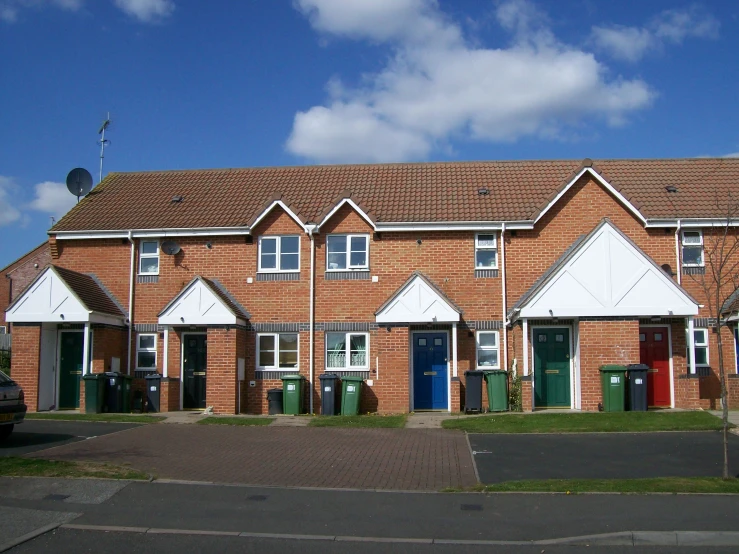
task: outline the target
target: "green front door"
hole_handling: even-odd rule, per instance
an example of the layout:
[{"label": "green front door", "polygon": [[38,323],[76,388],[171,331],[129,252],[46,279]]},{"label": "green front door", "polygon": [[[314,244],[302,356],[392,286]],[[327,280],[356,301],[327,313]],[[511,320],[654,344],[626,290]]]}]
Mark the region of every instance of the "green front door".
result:
[{"label": "green front door", "polygon": [[570,379],[570,333],[569,328],[534,328],[532,334],[534,357],[534,374],[535,408],[571,408]]},{"label": "green front door", "polygon": [[184,338],[183,363],[183,409],[202,409],[206,407],[206,377],[207,355],[207,339],[205,334],[186,334]]},{"label": "green front door", "polygon": [[81,331],[62,331],[60,335],[59,388],[59,402],[58,409],[74,409],[79,408],[80,384],[80,380],[82,375],[84,342],[84,333]]}]

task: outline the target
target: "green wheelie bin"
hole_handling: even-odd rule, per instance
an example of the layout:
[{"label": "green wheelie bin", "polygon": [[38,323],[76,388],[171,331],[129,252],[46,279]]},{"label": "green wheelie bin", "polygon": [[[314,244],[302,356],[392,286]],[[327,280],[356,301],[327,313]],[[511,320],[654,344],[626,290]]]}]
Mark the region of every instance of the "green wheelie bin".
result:
[{"label": "green wheelie bin", "polygon": [[603,402],[603,408],[605,412],[618,412],[625,411],[626,399],[626,375],[627,368],[622,365],[612,365],[604,365],[600,367]]},{"label": "green wheelie bin", "polygon": [[508,400],[508,375],[506,371],[502,370],[485,370],[484,375],[487,387],[488,403],[489,404],[488,411],[493,412],[508,411],[509,407]]},{"label": "green wheelie bin", "polygon": [[287,375],[282,377],[283,385],[283,404],[284,414],[291,415],[300,415],[303,411],[303,390],[305,379],[302,375]]},{"label": "green wheelie bin", "polygon": [[354,376],[347,376],[342,378],[341,415],[358,415],[360,408],[361,391],[363,382],[363,378]]},{"label": "green wheelie bin", "polygon": [[105,385],[105,375],[101,373],[96,374],[87,374],[82,377],[85,388],[85,413],[103,413]]},{"label": "green wheelie bin", "polygon": [[122,413],[131,413],[131,407],[132,385],[133,377],[125,374],[121,376],[122,378],[121,403],[121,409]]}]

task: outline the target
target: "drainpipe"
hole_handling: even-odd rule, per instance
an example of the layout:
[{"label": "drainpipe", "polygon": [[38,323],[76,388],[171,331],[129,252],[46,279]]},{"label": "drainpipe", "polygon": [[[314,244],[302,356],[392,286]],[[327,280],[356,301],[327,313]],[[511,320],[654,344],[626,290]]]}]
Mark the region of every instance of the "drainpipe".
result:
[{"label": "drainpipe", "polygon": [[507,310],[506,287],[505,251],[505,222],[502,223],[501,238],[501,267],[502,289],[502,299],[503,321],[504,325],[503,332],[503,351],[504,369],[508,371],[507,329]]},{"label": "drainpipe", "polygon": [[678,218],[677,225],[675,235],[675,246],[676,260],[677,268],[676,266],[677,277],[677,281],[680,286],[681,282],[681,261],[680,259],[679,236],[681,228],[681,222]]},{"label": "drainpipe", "polygon": [[134,276],[135,248],[135,244],[132,238],[132,231],[128,231],[128,239],[131,245],[129,284],[129,291],[128,308],[129,312],[128,333],[127,365],[127,375],[131,375],[132,350],[133,308]]},{"label": "drainpipe", "polygon": [[314,414],[314,376],[315,372],[314,363],[314,341],[315,309],[314,297],[315,287],[315,242],[314,233],[317,225],[308,225],[307,230],[310,240],[310,281],[309,314],[309,375],[310,383],[309,408],[311,414]]}]

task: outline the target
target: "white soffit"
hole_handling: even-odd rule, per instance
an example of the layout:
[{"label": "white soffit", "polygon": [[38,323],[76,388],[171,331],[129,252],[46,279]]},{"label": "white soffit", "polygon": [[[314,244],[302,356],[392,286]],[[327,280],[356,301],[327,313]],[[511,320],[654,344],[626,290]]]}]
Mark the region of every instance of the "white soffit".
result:
[{"label": "white soffit", "polygon": [[377,323],[431,323],[458,322],[460,318],[460,313],[421,276],[416,274],[377,314],[376,319]]},{"label": "white soffit", "polygon": [[[19,299],[12,304],[6,313],[6,322],[18,322],[41,323],[45,322],[62,323],[71,323],[90,322],[92,313],[79,299],[60,276],[49,266],[23,294]],[[103,319],[110,318],[120,324],[120,319],[113,316],[102,316]]]},{"label": "white soffit", "polygon": [[228,325],[245,324],[244,320],[237,317],[232,311],[199,277],[184,289],[159,316],[158,323],[164,325]]},{"label": "white soffit", "polygon": [[606,221],[600,228],[582,244],[536,294],[522,306],[519,317],[532,318],[571,317],[663,316],[686,316],[698,314],[698,305],[651,260],[616,229],[610,222]]}]

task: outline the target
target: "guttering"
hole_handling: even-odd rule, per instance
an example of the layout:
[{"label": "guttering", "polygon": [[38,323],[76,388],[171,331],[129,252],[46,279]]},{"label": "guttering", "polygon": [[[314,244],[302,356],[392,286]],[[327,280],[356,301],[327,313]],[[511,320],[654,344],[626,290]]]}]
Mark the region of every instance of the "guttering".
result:
[{"label": "guttering", "polygon": [[677,221],[675,235],[675,244],[676,264],[677,282],[680,286],[681,282],[681,273],[680,246],[679,248],[680,241],[679,237],[681,229],[681,221],[679,218]]},{"label": "guttering", "polygon": [[134,283],[135,243],[133,240],[132,231],[128,231],[128,239],[131,245],[130,262],[129,285],[128,312],[128,337],[127,360],[127,375],[131,376],[132,352],[132,340],[133,318],[133,303]]},{"label": "guttering", "polygon": [[[458,222],[429,223],[427,222],[389,222],[377,223],[375,227],[377,232],[402,232],[425,231],[501,231],[504,222],[499,222],[462,221]],[[529,220],[515,221],[505,222],[506,228],[510,230],[518,229],[525,230],[534,229],[534,222]]]},{"label": "guttering", "polygon": [[251,228],[247,227],[202,227],[204,228],[148,229],[126,230],[99,230],[77,231],[49,231],[48,234],[56,236],[57,240],[103,239],[110,238],[138,238],[180,236],[208,236],[251,235]]},{"label": "guttering", "polygon": [[501,266],[502,288],[502,309],[504,328],[503,326],[504,357],[503,355],[504,363],[504,369],[508,371],[507,329],[507,315],[506,282],[505,250],[505,237],[506,225],[503,221],[501,231]]},{"label": "guttering", "polygon": [[672,228],[679,224],[681,228],[719,227],[739,227],[739,219],[732,219],[727,222],[727,218],[680,218],[678,219],[652,219],[647,221],[646,228]]},{"label": "guttering", "polygon": [[315,289],[315,242],[314,233],[317,227],[316,225],[307,225],[306,229],[310,239],[310,268],[309,327],[309,378],[310,385],[309,406],[310,414],[314,414],[314,376],[315,372],[314,363],[314,347],[315,305],[314,301]]}]

